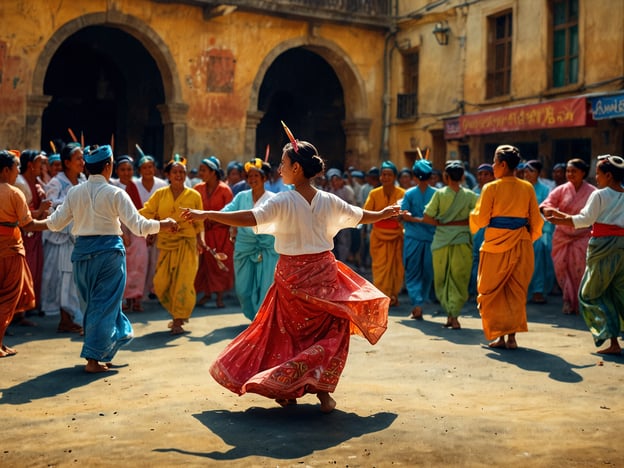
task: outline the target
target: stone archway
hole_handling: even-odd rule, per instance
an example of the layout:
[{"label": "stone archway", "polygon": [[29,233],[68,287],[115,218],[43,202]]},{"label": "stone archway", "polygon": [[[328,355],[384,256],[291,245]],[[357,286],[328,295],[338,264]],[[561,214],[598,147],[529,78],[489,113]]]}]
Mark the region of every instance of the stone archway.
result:
[{"label": "stone archway", "polygon": [[48,67],[54,55],[64,41],[77,32],[88,26],[105,26],[117,28],[131,35],[142,44],[155,61],[163,82],[165,102],[157,108],[160,111],[164,128],[163,143],[163,151],[165,155],[177,153],[187,154],[187,133],[186,116],[189,106],[182,100],[182,92],[175,61],[166,44],[155,31],[146,24],[135,17],[115,11],[108,11],[85,15],[70,21],[59,28],[49,39],[38,58],[33,72],[31,93],[27,96],[26,113],[26,146],[36,147],[40,146],[42,114],[52,97],[44,95],[44,83]]},{"label": "stone archway", "polygon": [[345,119],[342,123],[346,139],[345,152],[345,165],[356,165],[363,160],[367,160],[370,149],[370,140],[369,133],[372,120],[368,117],[369,113],[367,99],[364,82],[358,73],[356,68],[345,51],[331,41],[313,36],[292,39],[284,42],[270,51],[264,59],[258,70],[250,91],[250,96],[245,129],[245,154],[254,154],[256,146],[256,129],[263,116],[263,112],[258,109],[260,89],[268,69],[279,56],[290,49],[303,48],[316,54],[324,59],[332,68],[341,84],[344,92]]}]

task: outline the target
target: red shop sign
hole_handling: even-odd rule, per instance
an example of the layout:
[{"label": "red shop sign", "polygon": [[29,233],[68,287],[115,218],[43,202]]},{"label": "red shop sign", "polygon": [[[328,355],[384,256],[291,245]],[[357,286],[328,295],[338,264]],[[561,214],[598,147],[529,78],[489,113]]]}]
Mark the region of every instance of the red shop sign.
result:
[{"label": "red shop sign", "polygon": [[466,135],[474,135],[542,129],[585,126],[588,122],[588,111],[586,97],[577,97],[537,104],[514,107],[491,111],[486,111],[460,116],[461,134]]}]

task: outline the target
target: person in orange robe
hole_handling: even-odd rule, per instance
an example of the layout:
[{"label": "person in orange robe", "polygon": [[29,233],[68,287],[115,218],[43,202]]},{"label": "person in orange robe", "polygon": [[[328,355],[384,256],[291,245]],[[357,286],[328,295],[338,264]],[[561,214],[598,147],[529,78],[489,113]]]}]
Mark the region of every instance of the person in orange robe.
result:
[{"label": "person in orange robe", "polygon": [[[398,305],[398,295],[402,288],[404,283],[403,246],[404,239],[403,226],[397,219],[385,219],[374,223],[370,236],[370,254],[372,261],[372,270],[373,284],[391,298],[391,306]],[[399,202],[404,196],[405,192],[403,188],[396,186],[397,168],[391,161],[384,161],[381,166],[380,178],[382,186],[371,189],[363,208],[367,210],[378,211],[389,205]]]},{"label": "person in orange robe", "polygon": [[35,295],[32,276],[26,261],[26,254],[20,228],[27,232],[47,230],[46,220],[33,220],[32,216],[24,195],[19,189],[13,186],[18,176],[20,164],[16,156],[2,149],[0,153],[0,198],[2,202],[0,206],[0,273],[0,328],[0,358],[16,355],[16,350],[5,345],[3,341],[7,328],[16,313],[32,309],[35,305]]},{"label": "person in orange robe", "polygon": [[484,333],[488,340],[496,340],[490,342],[489,347],[513,349],[517,349],[516,333],[528,331],[526,312],[527,293],[534,267],[533,242],[541,236],[543,223],[533,185],[514,176],[514,170],[520,161],[519,149],[509,145],[502,145],[496,149],[493,162],[493,169],[496,180],[485,185],[475,208],[470,215],[469,222],[473,234],[485,226],[485,238],[480,250],[480,259],[477,278],[477,303],[481,314]]}]

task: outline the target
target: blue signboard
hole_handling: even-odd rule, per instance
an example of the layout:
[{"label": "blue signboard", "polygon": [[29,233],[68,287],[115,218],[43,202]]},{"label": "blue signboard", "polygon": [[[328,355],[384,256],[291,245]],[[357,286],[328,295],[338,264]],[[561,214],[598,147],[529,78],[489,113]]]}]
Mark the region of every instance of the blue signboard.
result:
[{"label": "blue signboard", "polygon": [[613,118],[624,117],[624,93],[617,94],[591,98],[590,99],[593,117],[596,120]]}]

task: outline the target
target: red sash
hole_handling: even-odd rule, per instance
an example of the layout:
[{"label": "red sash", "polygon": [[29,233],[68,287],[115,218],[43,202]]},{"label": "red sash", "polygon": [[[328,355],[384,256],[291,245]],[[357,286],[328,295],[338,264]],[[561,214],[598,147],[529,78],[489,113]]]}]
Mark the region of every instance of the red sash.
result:
[{"label": "red sash", "polygon": [[591,236],[594,237],[624,236],[624,227],[618,226],[618,225],[598,223],[594,223],[592,227]]}]

